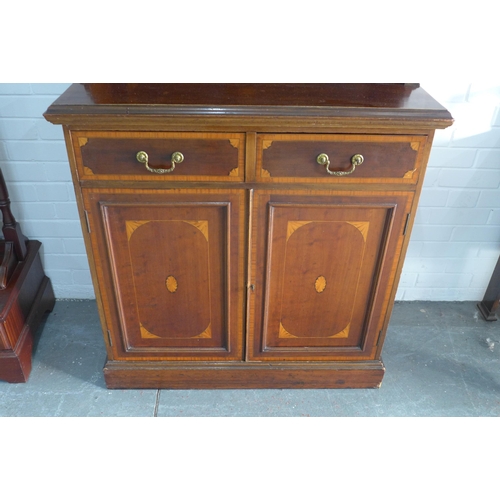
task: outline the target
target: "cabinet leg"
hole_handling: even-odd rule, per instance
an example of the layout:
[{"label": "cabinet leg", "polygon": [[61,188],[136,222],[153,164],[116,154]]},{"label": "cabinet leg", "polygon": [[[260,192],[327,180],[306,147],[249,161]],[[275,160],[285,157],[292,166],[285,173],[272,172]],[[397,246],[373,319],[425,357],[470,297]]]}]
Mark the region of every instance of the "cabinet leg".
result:
[{"label": "cabinet leg", "polygon": [[498,300],[492,302],[483,300],[483,301],[478,303],[477,306],[483,317],[487,321],[496,321],[497,319],[496,312],[498,308],[500,301]]},{"label": "cabinet leg", "polygon": [[497,319],[496,312],[500,303],[500,257],[493,272],[488,286],[482,301],[477,304],[478,308],[486,321],[496,321]]}]

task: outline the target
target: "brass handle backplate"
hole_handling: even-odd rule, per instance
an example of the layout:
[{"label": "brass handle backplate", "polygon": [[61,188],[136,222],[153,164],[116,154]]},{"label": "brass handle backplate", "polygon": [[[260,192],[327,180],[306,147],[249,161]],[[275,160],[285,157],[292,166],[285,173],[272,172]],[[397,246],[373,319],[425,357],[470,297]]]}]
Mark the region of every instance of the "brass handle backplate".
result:
[{"label": "brass handle backplate", "polygon": [[356,166],[358,166],[362,164],[364,160],[363,156],[360,154],[355,154],[351,159],[351,169],[346,171],[334,171],[330,170],[330,162],[329,158],[327,154],[319,154],[316,160],[318,164],[325,166],[326,170],[330,175],[339,176],[343,176],[351,174],[355,171]]},{"label": "brass handle backplate", "polygon": [[182,163],[184,159],[184,155],[179,152],[174,152],[171,157],[171,161],[172,165],[171,168],[166,169],[158,168],[159,169],[151,168],[148,164],[148,155],[145,151],[141,151],[137,153],[136,158],[140,163],[143,163],[148,171],[158,174],[163,174],[171,172],[175,169],[176,164]]}]

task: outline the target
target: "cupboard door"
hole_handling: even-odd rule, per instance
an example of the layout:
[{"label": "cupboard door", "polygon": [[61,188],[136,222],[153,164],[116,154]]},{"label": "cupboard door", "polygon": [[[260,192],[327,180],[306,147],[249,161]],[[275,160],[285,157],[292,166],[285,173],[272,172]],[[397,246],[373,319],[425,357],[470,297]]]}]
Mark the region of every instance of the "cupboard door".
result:
[{"label": "cupboard door", "polygon": [[413,197],[412,193],[351,193],[282,191],[270,193],[257,192],[255,196],[252,235],[253,253],[251,263],[252,271],[251,280],[250,311],[249,359],[290,360],[317,360],[374,359],[378,337],[383,327],[384,315],[394,284],[397,266],[403,240],[404,227]]},{"label": "cupboard door", "polygon": [[177,190],[132,190],[84,189],[84,202],[89,212],[92,243],[96,261],[102,264],[97,269],[100,292],[114,351],[114,359],[185,359],[225,360],[242,358],[243,280],[241,273],[243,266],[244,191]]}]

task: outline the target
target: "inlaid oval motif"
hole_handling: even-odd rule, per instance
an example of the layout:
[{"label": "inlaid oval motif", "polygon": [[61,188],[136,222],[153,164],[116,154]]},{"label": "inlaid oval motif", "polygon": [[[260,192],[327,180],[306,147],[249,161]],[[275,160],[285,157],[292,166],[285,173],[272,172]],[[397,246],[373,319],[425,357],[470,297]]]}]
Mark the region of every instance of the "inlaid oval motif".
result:
[{"label": "inlaid oval motif", "polygon": [[325,290],[326,286],[326,279],[324,276],[320,276],[316,279],[315,284],[315,290],[319,293],[323,292]]},{"label": "inlaid oval motif", "polygon": [[175,293],[178,287],[178,285],[177,280],[171,275],[166,278],[166,286],[167,290],[171,293]]}]

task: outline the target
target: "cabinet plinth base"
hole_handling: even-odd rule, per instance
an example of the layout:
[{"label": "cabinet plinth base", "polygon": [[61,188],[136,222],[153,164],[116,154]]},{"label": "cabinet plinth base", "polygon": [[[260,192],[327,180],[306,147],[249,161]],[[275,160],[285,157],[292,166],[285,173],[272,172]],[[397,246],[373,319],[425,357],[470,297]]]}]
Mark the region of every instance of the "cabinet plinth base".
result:
[{"label": "cabinet plinth base", "polygon": [[380,388],[385,369],[382,361],[314,363],[194,363],[133,362],[127,361],[107,361],[104,368],[104,374],[107,387],[111,389],[125,389],[129,388],[144,389],[256,389],[279,388],[315,389],[344,388]]}]

